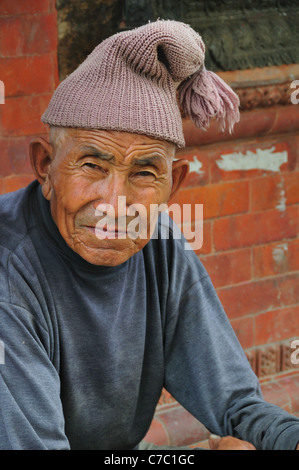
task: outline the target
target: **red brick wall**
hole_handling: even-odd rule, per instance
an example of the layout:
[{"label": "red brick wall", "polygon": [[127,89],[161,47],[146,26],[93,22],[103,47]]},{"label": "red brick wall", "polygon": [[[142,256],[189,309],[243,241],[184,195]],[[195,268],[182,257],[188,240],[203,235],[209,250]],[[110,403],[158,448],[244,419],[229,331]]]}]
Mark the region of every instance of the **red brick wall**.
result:
[{"label": "red brick wall", "polygon": [[47,106],[52,93],[58,83],[57,62],[57,29],[55,0],[32,0],[20,1],[2,0],[0,7],[0,80],[4,83],[5,91],[5,104],[0,104],[0,142],[1,154],[0,177],[0,193],[12,191],[28,184],[33,178],[28,156],[28,144],[33,136],[46,134],[47,130],[40,120],[41,115]]},{"label": "red brick wall", "polygon": [[[197,131],[185,120],[187,148],[180,151],[180,155],[197,164],[197,171],[193,171],[174,201],[184,203],[190,202],[203,204],[204,227],[202,248],[198,251],[198,255],[208,270],[219,296],[243,347],[247,352],[255,371],[261,378],[292,369],[297,370],[296,366],[284,361],[285,348],[291,338],[299,338],[299,139],[298,135],[299,121],[299,105],[268,107],[243,112],[233,135],[218,136],[214,125],[207,134]],[[236,170],[222,164],[227,154],[233,154],[238,159]],[[247,161],[255,159],[253,168],[244,167],[244,159],[247,154]],[[270,346],[269,355],[260,356],[260,347]],[[269,360],[273,347],[277,353],[277,360]],[[258,168],[266,154],[267,159],[262,168]],[[249,135],[254,124],[255,137]],[[281,163],[271,167],[281,157]],[[275,127],[280,120],[284,123],[279,127]],[[198,161],[202,165],[198,171]]]}]

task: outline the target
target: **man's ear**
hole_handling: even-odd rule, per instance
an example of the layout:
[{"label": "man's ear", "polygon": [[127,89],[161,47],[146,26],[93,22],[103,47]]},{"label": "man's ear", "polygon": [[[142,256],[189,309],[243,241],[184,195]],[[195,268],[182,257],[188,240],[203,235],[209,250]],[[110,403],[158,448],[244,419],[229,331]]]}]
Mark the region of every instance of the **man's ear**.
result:
[{"label": "man's ear", "polygon": [[48,199],[50,198],[51,188],[51,184],[49,176],[49,172],[50,166],[53,156],[53,149],[51,144],[41,137],[37,137],[31,141],[29,148],[30,160],[32,168],[37,179],[41,185],[44,196]]},{"label": "man's ear", "polygon": [[172,170],[172,186],[171,193],[169,199],[172,199],[178,190],[188,174],[189,170],[189,162],[190,161],[181,159],[182,160],[177,160],[173,161]]}]

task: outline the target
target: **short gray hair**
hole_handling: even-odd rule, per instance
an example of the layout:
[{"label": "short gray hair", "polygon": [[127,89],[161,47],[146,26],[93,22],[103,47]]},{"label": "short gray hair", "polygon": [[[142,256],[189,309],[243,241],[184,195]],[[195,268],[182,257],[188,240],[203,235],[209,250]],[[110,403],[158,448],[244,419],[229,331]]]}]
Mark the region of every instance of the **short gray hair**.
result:
[{"label": "short gray hair", "polygon": [[60,144],[66,139],[68,132],[68,128],[64,127],[52,126],[50,126],[50,132],[49,137],[50,143],[52,146],[55,152]]}]

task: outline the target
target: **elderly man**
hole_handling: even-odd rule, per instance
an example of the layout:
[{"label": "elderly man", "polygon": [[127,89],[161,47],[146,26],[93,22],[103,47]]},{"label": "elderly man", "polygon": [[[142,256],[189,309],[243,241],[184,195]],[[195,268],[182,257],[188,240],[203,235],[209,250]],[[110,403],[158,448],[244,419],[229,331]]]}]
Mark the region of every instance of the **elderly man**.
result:
[{"label": "elderly man", "polygon": [[[151,422],[163,386],[213,433],[226,437],[212,444],[213,448],[295,449],[299,439],[299,420],[279,408],[263,402],[258,383],[223,311],[207,273],[192,250],[186,250],[184,238],[173,237],[175,228],[165,214],[160,215],[153,231],[151,207],[167,203],[180,186],[188,170],[187,161],[174,159],[176,146],[183,146],[182,122],[176,96],[185,112],[202,128],[208,127],[210,118],[216,117],[222,125],[227,121],[230,129],[238,118],[238,100],[232,91],[215,75],[204,69],[204,46],[200,37],[189,26],[173,21],[160,21],[112,36],[98,46],[75,72],[59,85],[42,119],[50,126],[50,143],[40,138],[32,142],[30,149],[31,161],[37,180],[24,189],[1,197],[0,206],[1,287],[0,336],[3,353],[0,388],[0,449],[135,449],[144,437]],[[135,217],[134,209],[142,206],[144,210],[138,224],[143,227],[143,236],[128,227]],[[163,237],[163,229],[167,226],[169,237]]]}]

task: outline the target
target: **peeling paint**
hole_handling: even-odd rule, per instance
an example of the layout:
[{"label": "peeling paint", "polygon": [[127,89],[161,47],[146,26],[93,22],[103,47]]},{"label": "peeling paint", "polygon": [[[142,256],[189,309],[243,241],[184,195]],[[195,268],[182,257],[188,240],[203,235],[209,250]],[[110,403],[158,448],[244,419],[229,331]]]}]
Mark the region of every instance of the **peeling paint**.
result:
[{"label": "peeling paint", "polygon": [[5,104],[5,89],[4,84],[0,79],[0,104]]},{"label": "peeling paint", "polygon": [[201,171],[202,165],[202,163],[198,160],[196,155],[194,156],[193,157],[193,162],[192,160],[189,164],[190,171],[189,169],[190,174],[192,172],[194,172],[198,174],[204,174],[204,171]]},{"label": "peeling paint", "polygon": [[273,247],[272,255],[273,259],[275,262],[275,263],[279,265],[283,264],[284,261],[285,263],[286,255],[288,250],[288,246],[286,243],[282,243],[284,244],[279,245],[274,248]]},{"label": "peeling paint", "polygon": [[277,187],[279,190],[279,197],[277,205],[275,206],[276,208],[277,209],[282,212],[286,210],[286,202],[287,200],[284,185],[284,181],[281,175],[280,176],[280,181],[277,186]]},{"label": "peeling paint", "polygon": [[280,197],[278,203],[275,207],[280,211],[285,211],[286,209],[286,200],[287,200],[285,196],[285,192],[286,191],[282,190],[280,192]]},{"label": "peeling paint", "polygon": [[240,152],[237,152],[229,154],[225,154],[221,155],[221,159],[216,161],[218,167],[224,171],[241,170],[246,170],[259,169],[277,172],[280,170],[280,166],[288,161],[288,155],[287,151],[275,152],[275,146],[269,149],[256,149],[256,152],[248,151],[244,154]]}]

